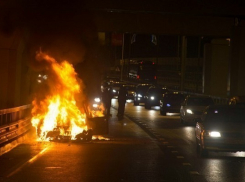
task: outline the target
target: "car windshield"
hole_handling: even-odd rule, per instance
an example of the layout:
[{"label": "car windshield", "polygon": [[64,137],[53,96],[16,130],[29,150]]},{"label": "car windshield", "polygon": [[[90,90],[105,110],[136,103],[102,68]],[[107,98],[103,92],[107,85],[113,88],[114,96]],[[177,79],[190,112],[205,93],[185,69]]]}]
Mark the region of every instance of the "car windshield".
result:
[{"label": "car windshield", "polygon": [[127,89],[125,90],[135,90],[135,86],[131,85],[129,85],[125,86],[127,85],[123,86]]},{"label": "car windshield", "polygon": [[116,82],[117,83],[114,83],[110,86],[115,87],[119,87],[124,83],[120,83]]},{"label": "car windshield", "polygon": [[178,94],[165,94],[164,97],[164,99],[169,101],[170,100],[179,100],[177,101],[182,100],[180,101],[184,100],[184,95]]},{"label": "car windshield", "polygon": [[137,88],[137,92],[138,91],[146,92],[148,90],[149,86],[138,86]]},{"label": "car windshield", "polygon": [[149,93],[152,94],[160,94],[158,95],[162,94],[165,94],[167,91],[167,89],[163,88],[153,88],[149,90]]},{"label": "car windshield", "polygon": [[197,98],[189,98],[187,102],[187,105],[192,106],[206,106],[214,104],[213,100],[210,98],[199,98],[195,97]]},{"label": "car windshield", "polygon": [[219,108],[217,109],[210,109],[207,114],[206,119],[207,117],[206,121],[211,122],[245,122],[245,108]]}]

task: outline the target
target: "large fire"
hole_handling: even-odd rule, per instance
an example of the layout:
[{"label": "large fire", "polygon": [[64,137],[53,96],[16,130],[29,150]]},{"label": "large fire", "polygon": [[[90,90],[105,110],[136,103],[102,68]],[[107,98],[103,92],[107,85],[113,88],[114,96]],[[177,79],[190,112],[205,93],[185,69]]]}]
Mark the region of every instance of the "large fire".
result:
[{"label": "large fire", "polygon": [[[88,128],[86,124],[86,113],[93,117],[98,116],[103,116],[103,105],[98,105],[99,109],[95,110],[91,110],[89,106],[86,104],[86,100],[82,92],[82,82],[77,78],[77,74],[74,69],[72,65],[66,61],[59,63],[53,58],[46,54],[42,52],[38,52],[36,56],[36,60],[45,64],[47,74],[44,81],[42,88],[44,93],[38,93],[43,97],[35,97],[31,104],[33,105],[32,112],[32,124],[36,129],[38,138],[41,140],[45,140],[49,138],[50,132],[58,132],[59,135],[66,136],[70,136],[73,140],[78,134],[86,132]],[[76,99],[78,95],[84,97],[81,99],[79,99],[80,107],[79,109]]]}]

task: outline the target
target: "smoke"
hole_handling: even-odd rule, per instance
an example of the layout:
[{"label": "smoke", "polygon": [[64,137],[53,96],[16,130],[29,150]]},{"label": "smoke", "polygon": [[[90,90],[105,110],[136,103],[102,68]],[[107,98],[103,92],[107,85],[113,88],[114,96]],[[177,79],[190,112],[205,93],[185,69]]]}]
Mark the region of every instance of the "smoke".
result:
[{"label": "smoke", "polygon": [[9,0],[0,2],[0,31],[6,35],[10,35],[16,29],[21,29],[27,33],[26,40],[29,49],[32,54],[31,56],[35,56],[35,52],[41,47],[43,51],[48,53],[59,61],[65,60],[69,60],[70,62],[75,64],[83,61],[87,54],[97,42],[97,31],[94,23],[92,14],[86,8],[86,4],[81,0],[77,1],[63,0],[58,1],[54,0]]},{"label": "smoke", "polygon": [[[0,2],[0,31],[6,35],[10,35],[17,29],[22,30],[25,40],[27,60],[29,67],[38,72],[45,70],[45,63],[37,63],[35,59],[36,53],[40,49],[52,57],[58,62],[64,61],[65,60],[74,65],[79,76],[84,82],[88,84],[86,87],[87,93],[91,93],[91,91],[98,90],[100,79],[100,71],[97,70],[102,68],[101,64],[96,56],[97,44],[97,28],[93,21],[93,16],[90,11],[86,8],[86,5],[83,0],[58,0],[9,0]],[[95,65],[99,69],[95,70],[93,65]]]}]

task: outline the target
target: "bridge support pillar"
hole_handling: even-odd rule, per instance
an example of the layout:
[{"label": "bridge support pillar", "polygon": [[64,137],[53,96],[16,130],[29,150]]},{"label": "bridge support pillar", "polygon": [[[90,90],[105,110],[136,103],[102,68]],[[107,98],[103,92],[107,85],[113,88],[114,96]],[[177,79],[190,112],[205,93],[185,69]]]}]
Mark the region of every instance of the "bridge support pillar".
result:
[{"label": "bridge support pillar", "polygon": [[231,50],[230,69],[230,96],[243,95],[245,95],[245,27],[243,27],[235,26],[232,31],[231,42]]},{"label": "bridge support pillar", "polygon": [[205,45],[204,50],[203,82],[203,93],[206,95],[212,95],[220,97],[227,97],[228,91],[228,87],[229,65],[230,51],[229,40],[223,39],[215,39],[210,43]]}]

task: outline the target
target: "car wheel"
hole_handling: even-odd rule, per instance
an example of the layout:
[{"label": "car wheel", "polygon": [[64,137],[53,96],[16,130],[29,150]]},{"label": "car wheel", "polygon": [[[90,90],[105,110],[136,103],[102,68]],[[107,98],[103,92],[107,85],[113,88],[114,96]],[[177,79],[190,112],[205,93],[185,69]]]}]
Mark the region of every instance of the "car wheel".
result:
[{"label": "car wheel", "polygon": [[160,109],[160,114],[164,116],[166,116],[166,110]]},{"label": "car wheel", "polygon": [[134,106],[138,106],[139,104],[139,102],[135,101],[134,102]]}]

